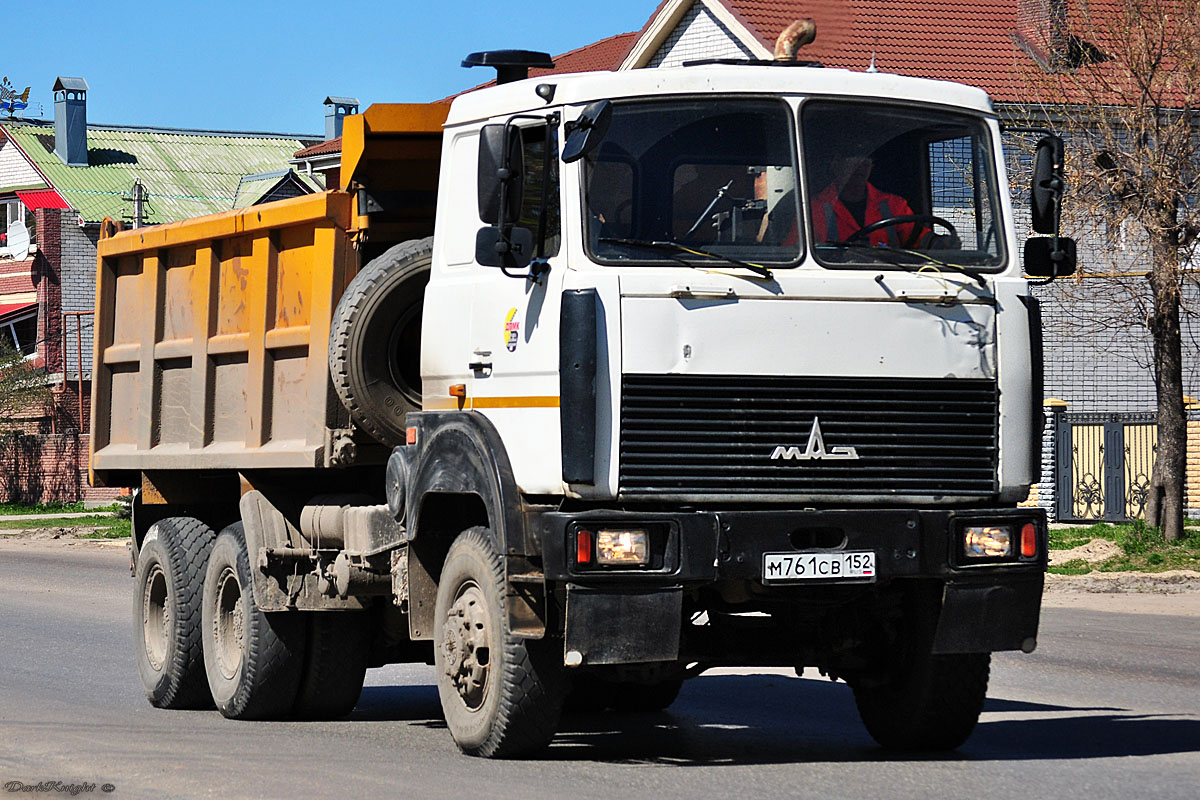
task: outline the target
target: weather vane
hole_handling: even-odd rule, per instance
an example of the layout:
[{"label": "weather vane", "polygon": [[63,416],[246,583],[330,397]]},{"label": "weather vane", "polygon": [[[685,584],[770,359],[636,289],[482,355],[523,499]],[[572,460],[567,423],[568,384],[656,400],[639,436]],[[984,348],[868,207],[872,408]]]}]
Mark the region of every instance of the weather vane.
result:
[{"label": "weather vane", "polygon": [[18,112],[27,108],[30,89],[28,85],[19,95],[6,75],[0,82],[0,112],[7,112],[10,117],[15,117]]}]

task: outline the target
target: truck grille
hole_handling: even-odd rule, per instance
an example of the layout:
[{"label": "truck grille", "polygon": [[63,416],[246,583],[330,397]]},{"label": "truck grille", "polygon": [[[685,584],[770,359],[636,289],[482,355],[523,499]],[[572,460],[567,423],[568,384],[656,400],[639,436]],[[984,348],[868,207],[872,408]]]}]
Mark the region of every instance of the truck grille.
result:
[{"label": "truck grille", "polygon": [[[984,496],[996,493],[998,405],[996,382],[984,379],[909,379],[680,375],[624,375],[622,385],[619,493],[623,496],[668,497],[730,495],[818,497],[859,496]],[[817,419],[824,448],[811,437]]]}]

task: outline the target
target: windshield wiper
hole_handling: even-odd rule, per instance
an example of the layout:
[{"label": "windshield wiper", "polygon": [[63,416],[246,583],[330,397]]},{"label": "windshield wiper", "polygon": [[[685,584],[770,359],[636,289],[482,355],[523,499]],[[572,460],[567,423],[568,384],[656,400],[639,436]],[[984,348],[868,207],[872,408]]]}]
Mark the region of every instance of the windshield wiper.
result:
[{"label": "windshield wiper", "polygon": [[922,252],[884,244],[872,245],[847,242],[823,242],[819,247],[831,247],[841,249],[850,249],[880,256],[879,261],[893,265],[910,272],[919,272],[922,265],[913,264],[893,258],[889,259],[881,257],[888,254],[895,256],[902,255],[915,257],[925,264],[940,268],[948,268],[962,273],[973,279],[981,286],[986,286],[986,282],[981,272],[960,264],[940,260]]},{"label": "windshield wiper", "polygon": [[693,268],[698,268],[697,264],[680,257],[680,253],[695,255],[723,262],[747,269],[762,277],[770,279],[774,277],[770,269],[761,265],[743,261],[724,255],[697,248],[689,247],[675,242],[652,240],[645,240],[611,237],[599,237],[598,242],[606,244],[614,244],[662,251],[673,253],[672,260]]}]

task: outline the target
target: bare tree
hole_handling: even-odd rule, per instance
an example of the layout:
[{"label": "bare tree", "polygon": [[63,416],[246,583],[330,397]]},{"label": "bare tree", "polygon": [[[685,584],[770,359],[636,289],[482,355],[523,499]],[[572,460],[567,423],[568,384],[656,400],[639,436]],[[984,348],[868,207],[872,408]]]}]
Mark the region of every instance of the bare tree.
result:
[{"label": "bare tree", "polygon": [[[1158,445],[1146,509],[1147,522],[1162,528],[1168,540],[1182,537],[1186,454],[1186,419],[1183,404],[1183,357],[1180,319],[1187,281],[1196,279],[1192,261],[1200,229],[1198,102],[1200,98],[1200,0],[1129,0],[1116,2],[1049,0],[1051,40],[1038,68],[1028,70],[1030,101],[1072,144],[1072,184],[1076,186],[1074,215],[1084,228],[1127,232],[1144,238],[1144,260],[1134,266],[1114,247],[1106,265],[1084,264],[1085,270],[1107,272],[1114,279],[1088,288],[1107,286],[1111,297],[1137,313],[1151,337],[1157,408]],[[1129,293],[1129,272],[1145,274],[1142,292]]]}]

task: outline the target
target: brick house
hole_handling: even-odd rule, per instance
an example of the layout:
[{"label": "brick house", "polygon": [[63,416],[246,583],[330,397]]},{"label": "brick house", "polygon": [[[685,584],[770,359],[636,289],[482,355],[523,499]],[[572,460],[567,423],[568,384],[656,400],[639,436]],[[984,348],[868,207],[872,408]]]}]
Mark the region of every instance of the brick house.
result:
[{"label": "brick house", "polygon": [[70,501],[96,498],[106,490],[94,490],[87,484],[88,436],[92,354],[91,315],[94,303],[96,250],[101,220],[110,217],[129,225],[150,225],[218,212],[276,197],[320,189],[314,182],[287,169],[293,152],[319,140],[318,136],[173,129],[88,123],[86,81],[79,78],[59,78],[55,83],[53,120],[0,120],[0,205],[4,205],[4,241],[0,243],[0,336],[6,335],[44,375],[53,398],[48,407],[29,408],[19,421],[19,434],[0,437],[0,501]]}]

